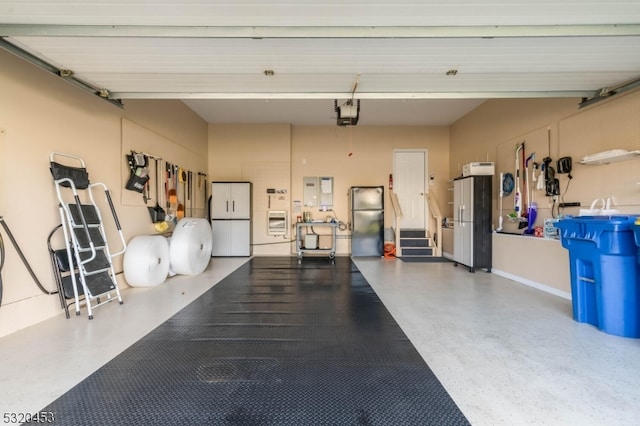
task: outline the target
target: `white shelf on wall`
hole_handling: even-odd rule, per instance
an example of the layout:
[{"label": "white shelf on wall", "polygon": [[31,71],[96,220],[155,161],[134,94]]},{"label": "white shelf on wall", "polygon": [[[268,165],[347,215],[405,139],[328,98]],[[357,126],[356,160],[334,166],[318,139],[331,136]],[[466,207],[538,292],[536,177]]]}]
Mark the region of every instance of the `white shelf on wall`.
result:
[{"label": "white shelf on wall", "polygon": [[584,157],[580,164],[587,165],[609,164],[615,162],[623,161],[628,160],[640,156],[640,150],[631,151],[623,150],[611,150],[587,156]]}]

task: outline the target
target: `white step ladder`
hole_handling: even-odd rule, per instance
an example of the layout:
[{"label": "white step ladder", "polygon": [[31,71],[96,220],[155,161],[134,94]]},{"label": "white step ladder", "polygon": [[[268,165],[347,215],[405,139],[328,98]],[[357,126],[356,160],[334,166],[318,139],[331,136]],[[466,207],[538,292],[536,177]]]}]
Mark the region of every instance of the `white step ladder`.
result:
[{"label": "white step ladder", "polygon": [[[86,305],[89,319],[93,319],[93,309],[101,305],[116,299],[123,305],[123,301],[118,286],[112,260],[126,251],[126,244],[109,190],[104,183],[90,183],[84,162],[81,158],[71,154],[52,152],[50,156],[50,166],[59,203],[59,209],[66,247],[69,269],[76,272],[70,274],[74,296],[76,315],[80,315],[80,304]],[[121,251],[112,254],[109,248],[101,213],[92,192],[97,188],[103,188],[105,196],[105,201],[109,208],[122,245]],[[60,161],[64,159],[74,165],[63,165]],[[77,280],[79,280],[82,289],[80,293]]]}]

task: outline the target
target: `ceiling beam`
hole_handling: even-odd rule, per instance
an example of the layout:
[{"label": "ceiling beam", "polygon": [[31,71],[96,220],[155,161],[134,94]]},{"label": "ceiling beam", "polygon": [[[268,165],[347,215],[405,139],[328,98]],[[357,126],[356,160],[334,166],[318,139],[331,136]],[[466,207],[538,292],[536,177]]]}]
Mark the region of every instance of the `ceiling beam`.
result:
[{"label": "ceiling beam", "polygon": [[123,106],[121,101],[117,97],[112,97],[107,89],[99,88],[79,77],[73,74],[72,70],[61,69],[42,59],[0,38],[0,48],[5,50],[17,56],[43,70],[67,82],[84,91],[96,96],[105,101],[120,108]]},{"label": "ceiling beam", "polygon": [[[285,100],[324,99],[349,99],[353,96],[351,92],[320,93],[238,93],[162,92],[126,92],[111,92],[110,97],[116,99],[206,99],[231,100],[281,99]],[[581,98],[592,95],[594,91],[523,91],[495,92],[435,92],[413,93],[374,93],[358,92],[355,98],[360,99],[395,99],[399,100],[422,99],[487,99],[510,98]]]},{"label": "ceiling beam", "polygon": [[29,24],[0,24],[0,37],[21,36],[54,37],[148,37],[171,38],[494,38],[517,37],[566,37],[621,36],[640,36],[640,24],[554,25],[516,25],[470,26],[300,26],[167,26],[145,25],[51,25]]},{"label": "ceiling beam", "polygon": [[640,77],[629,81],[621,83],[617,85],[610,87],[603,87],[598,91],[594,93],[592,97],[584,97],[582,101],[579,105],[579,109],[601,101],[608,99],[613,96],[630,90],[634,90],[640,87]]}]

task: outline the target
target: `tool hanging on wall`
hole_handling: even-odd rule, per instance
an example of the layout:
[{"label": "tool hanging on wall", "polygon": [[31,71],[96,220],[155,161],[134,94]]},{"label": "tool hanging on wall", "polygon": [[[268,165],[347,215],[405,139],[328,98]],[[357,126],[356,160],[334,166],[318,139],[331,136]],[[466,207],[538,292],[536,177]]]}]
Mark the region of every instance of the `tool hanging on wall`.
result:
[{"label": "tool hanging on wall", "polygon": [[499,200],[498,198],[499,204],[499,211],[498,226],[496,229],[497,233],[503,230],[503,218],[502,214],[503,202],[504,193],[503,188],[504,173],[500,173],[499,176]]},{"label": "tool hanging on wall", "polygon": [[175,165],[171,164],[168,164],[168,184],[169,188],[168,195],[168,202],[171,209],[174,209],[175,205],[177,205],[177,187],[175,181]]},{"label": "tool hanging on wall", "polygon": [[125,187],[125,189],[139,192],[143,194],[143,200],[146,205],[147,199],[147,194],[145,193],[148,181],[150,179],[147,166],[148,166],[148,158],[145,154],[131,151],[131,153],[126,155],[126,157],[130,170],[130,175]]},{"label": "tool hanging on wall", "polygon": [[530,163],[532,162],[535,157],[535,153],[531,153],[524,161],[524,168],[525,172],[524,179],[524,189],[526,197],[526,202],[524,206],[528,214],[528,208],[531,202],[531,190],[529,178],[530,167]]},{"label": "tool hanging on wall", "polygon": [[529,173],[529,164],[531,161],[534,165],[535,153],[533,153],[526,159],[525,165],[527,188],[529,188],[527,191],[527,203],[528,207],[527,212],[528,223],[527,224],[527,228],[524,233],[527,234],[534,234],[534,226],[537,215],[537,211],[538,207],[536,202],[533,199],[533,188],[530,188],[528,179]]},{"label": "tool hanging on wall", "polygon": [[523,143],[518,143],[520,144],[516,144],[515,157],[515,184],[514,203],[514,207],[515,213],[518,218],[522,216],[522,197],[520,183],[520,161],[519,154],[523,147]]},{"label": "tool hanging on wall", "polygon": [[[160,178],[159,169],[159,162],[162,162],[161,158],[155,158],[155,178],[154,182],[155,186],[156,200],[155,206],[148,208],[151,218],[152,223],[156,224],[165,222],[166,213],[164,209],[160,206],[159,201],[160,192],[159,189],[159,176]],[[159,226],[155,229],[163,229],[163,226]]]},{"label": "tool hanging on wall", "polygon": [[526,218],[528,215],[528,205],[529,201],[528,194],[528,171],[526,167],[525,141],[522,142],[521,157],[521,165],[524,172],[521,177],[522,179],[522,194],[524,194],[521,199],[522,201],[521,212],[521,216]]},{"label": "tool hanging on wall", "polygon": [[168,214],[170,213],[169,188],[170,166],[169,162],[165,162],[164,178],[165,198],[165,205]]},{"label": "tool hanging on wall", "polygon": [[545,157],[543,160],[543,167],[545,179],[545,192],[546,196],[556,196],[560,194],[559,187],[559,179],[555,178],[555,170],[550,164],[553,160],[549,157]]},{"label": "tool hanging on wall", "polygon": [[[546,196],[556,196],[560,194],[559,184],[559,180],[555,176],[555,169],[549,165],[553,161],[550,156],[551,142],[551,128],[547,127],[548,156],[543,159],[543,168],[545,179],[545,190]],[[554,202],[555,205],[555,199]]]},{"label": "tool hanging on wall", "polygon": [[199,180],[199,184],[201,191],[203,188],[203,203],[204,205],[207,201],[208,197],[207,186],[208,188],[207,175],[206,173],[198,172]]},{"label": "tool hanging on wall", "polygon": [[193,217],[193,198],[191,195],[191,171],[187,171],[187,201],[189,201],[189,217]]},{"label": "tool hanging on wall", "polygon": [[535,188],[537,190],[541,190],[545,189],[545,184],[544,179],[542,173],[540,164],[536,162],[533,163],[532,180],[536,183]]},{"label": "tool hanging on wall", "polygon": [[514,189],[514,179],[513,175],[509,172],[508,172],[504,174],[504,177],[502,182],[502,186],[503,196],[505,197],[510,196]]},{"label": "tool hanging on wall", "polygon": [[184,204],[186,189],[186,179],[187,179],[185,170],[182,168],[178,168],[177,175],[177,181],[182,184],[182,191],[181,198],[178,194],[178,202],[176,215],[179,220],[185,217],[185,204]]},{"label": "tool hanging on wall", "polygon": [[195,202],[195,199],[196,195],[194,189],[193,191],[194,181],[194,176],[193,172],[189,172],[189,216],[193,218],[193,206]]}]

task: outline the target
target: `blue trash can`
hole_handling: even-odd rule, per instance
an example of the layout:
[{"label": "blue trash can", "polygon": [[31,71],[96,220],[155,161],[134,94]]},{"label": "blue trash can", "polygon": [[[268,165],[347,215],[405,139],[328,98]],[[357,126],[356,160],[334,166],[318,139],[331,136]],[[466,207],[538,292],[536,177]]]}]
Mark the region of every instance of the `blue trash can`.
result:
[{"label": "blue trash can", "polygon": [[617,216],[591,216],[569,217],[560,220],[557,225],[560,230],[560,237],[563,247],[569,250],[573,315],[574,320],[591,324],[606,333],[625,337],[640,338],[640,264],[638,260],[639,249],[635,242],[634,229],[635,216],[615,215]]},{"label": "blue trash can", "polygon": [[636,244],[639,248],[638,255],[638,261],[640,264],[640,217],[638,217],[635,222],[632,228],[634,232],[635,240]]}]

